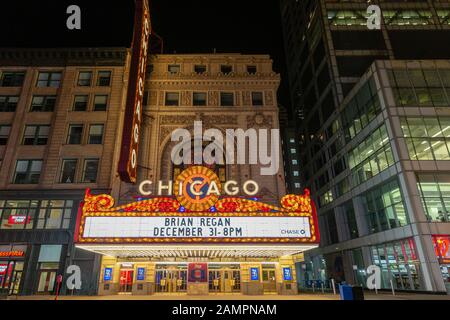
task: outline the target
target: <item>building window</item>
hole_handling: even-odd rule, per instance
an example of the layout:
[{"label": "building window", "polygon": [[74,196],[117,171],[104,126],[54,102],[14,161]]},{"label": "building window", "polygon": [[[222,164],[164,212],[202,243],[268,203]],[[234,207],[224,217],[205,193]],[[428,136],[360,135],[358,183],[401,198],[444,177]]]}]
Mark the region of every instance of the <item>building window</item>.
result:
[{"label": "building window", "polygon": [[252,105],[255,106],[263,106],[263,93],[261,92],[252,92]]},{"label": "building window", "polygon": [[207,104],[207,95],[206,93],[202,93],[194,92],[193,95],[193,105],[196,106],[206,106]]},{"label": "building window", "polygon": [[32,100],[31,108],[30,111],[33,112],[53,112],[56,104],[56,96],[34,96]]},{"label": "building window", "polygon": [[83,125],[70,125],[69,128],[67,142],[67,144],[72,145],[77,145],[81,144],[82,140],[83,129]]},{"label": "building window", "polygon": [[74,204],[72,200],[46,200],[41,202],[39,210],[39,214],[36,229],[69,229],[71,217]]},{"label": "building window", "polygon": [[255,66],[247,66],[247,73],[251,75],[253,75],[257,73],[257,67]]},{"label": "building window", "polygon": [[221,92],[220,94],[220,98],[221,106],[234,106],[234,95],[233,93],[229,93]]},{"label": "building window", "polygon": [[20,200],[8,200],[4,201],[0,200],[1,230],[14,230],[33,229],[34,220],[36,216],[38,207],[38,201]]},{"label": "building window", "polygon": [[82,182],[85,183],[96,183],[98,170],[99,160],[97,159],[87,159],[84,161],[83,174],[83,178]]},{"label": "building window", "polygon": [[298,151],[294,148],[290,149],[290,151],[291,154],[296,154],[297,152]]},{"label": "building window", "polygon": [[293,176],[295,177],[299,177],[299,171],[293,171]]},{"label": "building window", "polygon": [[168,106],[179,106],[179,93],[175,92],[166,92],[165,97],[165,105]]},{"label": "building window", "polygon": [[450,118],[439,117],[427,118],[417,118],[409,117],[400,119],[404,137],[406,142],[409,154],[411,160],[450,160],[450,138],[448,138],[450,133]]},{"label": "building window", "polygon": [[194,68],[194,72],[197,74],[202,74],[206,73],[207,69],[205,65],[195,65]]},{"label": "building window", "polygon": [[0,125],[0,145],[6,145],[8,141],[11,129],[11,126],[9,125]]},{"label": "building window", "polygon": [[429,221],[436,222],[450,222],[450,175],[446,174],[432,175],[434,174],[419,174],[417,178],[418,180],[418,189],[419,189],[425,213]]},{"label": "building window", "polygon": [[64,159],[62,163],[61,175],[60,182],[63,183],[74,183],[75,181],[75,177],[77,164],[77,160],[75,159]]},{"label": "building window", "polygon": [[81,87],[87,87],[91,86],[92,80],[92,72],[90,71],[83,71],[79,73],[79,75],[77,85]]},{"label": "building window", "polygon": [[0,79],[0,87],[21,87],[23,84],[25,77],[25,72],[3,72]]},{"label": "building window", "polygon": [[221,65],[220,69],[222,74],[227,75],[233,72],[233,67],[228,65]]},{"label": "building window", "polygon": [[29,125],[25,127],[25,128],[23,140],[23,145],[45,145],[47,144],[49,135],[50,127],[49,125]]},{"label": "building window", "polygon": [[62,73],[60,72],[40,72],[38,76],[37,85],[37,87],[48,87],[59,88],[62,77]]},{"label": "building window", "polygon": [[107,87],[110,86],[111,82],[111,71],[101,71],[99,72],[98,73],[97,82],[97,86],[103,87]]},{"label": "building window", "polygon": [[89,129],[88,145],[89,144],[102,144],[103,142],[104,125],[100,124],[101,125],[91,125]]},{"label": "building window", "polygon": [[108,96],[106,95],[96,95],[94,99],[94,111],[105,111],[107,110]]},{"label": "building window", "polygon": [[299,183],[295,183],[294,185],[296,189],[300,189],[301,188],[301,184]]},{"label": "building window", "polygon": [[298,160],[294,160],[296,159],[292,160],[292,164],[294,165],[298,165]]},{"label": "building window", "polygon": [[74,99],[73,111],[82,112],[87,110],[88,100],[88,95],[76,95]]},{"label": "building window", "polygon": [[19,97],[17,96],[0,96],[0,112],[15,112],[16,110],[19,99]]},{"label": "building window", "polygon": [[288,141],[292,144],[295,144],[295,140],[296,139],[292,138]]},{"label": "building window", "polygon": [[405,226],[409,223],[401,191],[397,181],[395,180],[376,187],[362,196],[363,208],[366,213],[367,221],[369,228],[369,233],[372,234]]},{"label": "building window", "polygon": [[337,225],[334,210],[333,210],[326,212],[324,215],[326,223],[326,229],[328,232],[328,243],[329,245],[334,244],[339,242],[339,239]]},{"label": "building window", "polygon": [[173,64],[175,65],[169,65],[168,68],[168,72],[171,74],[176,74],[180,73],[181,69],[180,65],[179,65]]},{"label": "building window", "polygon": [[16,166],[13,182],[15,184],[38,184],[39,182],[43,161],[41,160],[18,160]]},{"label": "building window", "polygon": [[343,205],[342,209],[344,213],[345,220],[347,224],[349,233],[350,239],[355,239],[359,237],[359,233],[354,209],[353,205],[354,204],[350,201]]}]

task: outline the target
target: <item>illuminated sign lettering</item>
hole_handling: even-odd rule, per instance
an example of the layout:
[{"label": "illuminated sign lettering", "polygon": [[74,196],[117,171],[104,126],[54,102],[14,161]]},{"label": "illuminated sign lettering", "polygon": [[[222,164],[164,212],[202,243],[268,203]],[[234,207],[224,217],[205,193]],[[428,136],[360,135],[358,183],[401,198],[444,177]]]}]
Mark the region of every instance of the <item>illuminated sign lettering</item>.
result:
[{"label": "illuminated sign lettering", "polygon": [[251,278],[252,281],[259,281],[259,268],[250,268]]},{"label": "illuminated sign lettering", "polygon": [[0,252],[0,257],[24,257],[25,253],[24,251],[8,251],[4,252]]},{"label": "illuminated sign lettering", "polygon": [[137,176],[137,165],[139,142],[142,119],[142,114],[146,69],[148,56],[149,38],[151,30],[149,7],[147,0],[136,0],[136,6],[135,29],[134,34],[132,56],[130,67],[130,72],[123,130],[122,143],[118,171],[122,181],[135,184]]},{"label": "illuminated sign lettering", "polygon": [[31,217],[23,216],[10,216],[8,219],[8,224],[15,225],[26,224],[30,223],[31,219]]}]

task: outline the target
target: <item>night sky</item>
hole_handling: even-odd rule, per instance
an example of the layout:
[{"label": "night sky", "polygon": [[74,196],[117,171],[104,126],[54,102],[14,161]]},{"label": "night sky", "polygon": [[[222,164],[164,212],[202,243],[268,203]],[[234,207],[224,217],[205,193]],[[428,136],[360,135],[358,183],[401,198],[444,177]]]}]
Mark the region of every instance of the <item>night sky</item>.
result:
[{"label": "night sky", "polygon": [[[212,53],[215,48],[220,53],[269,54],[274,60],[274,68],[286,79],[280,9],[278,0],[150,0],[153,29],[164,39],[165,53]],[[0,46],[7,47],[80,47],[103,46],[123,46],[131,42],[133,15],[133,0],[64,0],[10,1],[0,0],[0,9],[2,16],[0,23]],[[79,5],[82,10],[82,31],[69,31],[66,27],[66,8],[73,4]],[[285,81],[279,95],[281,103],[285,105],[289,101]]]}]

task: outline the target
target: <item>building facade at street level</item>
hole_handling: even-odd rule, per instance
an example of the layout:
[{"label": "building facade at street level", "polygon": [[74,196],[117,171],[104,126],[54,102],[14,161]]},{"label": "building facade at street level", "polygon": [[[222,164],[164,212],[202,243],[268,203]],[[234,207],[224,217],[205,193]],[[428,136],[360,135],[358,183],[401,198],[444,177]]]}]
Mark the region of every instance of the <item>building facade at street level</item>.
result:
[{"label": "building facade at street level", "polygon": [[[282,223],[296,220],[285,220],[291,213],[284,206],[286,193],[280,149],[278,154],[280,165],[277,175],[261,176],[260,165],[217,164],[213,165],[173,165],[171,154],[178,142],[171,142],[171,134],[178,129],[187,129],[193,138],[185,143],[194,146],[194,121],[202,121],[203,130],[217,129],[224,134],[227,129],[279,129],[277,94],[280,78],[272,69],[272,60],[266,55],[216,54],[192,55],[155,55],[150,58],[146,86],[137,185],[122,183],[113,185],[111,194],[117,205],[109,201],[108,213],[93,209],[97,200],[88,194],[85,208],[79,220],[78,247],[102,254],[98,291],[100,295],[127,293],[139,295],[168,293],[175,294],[239,293],[246,294],[297,294],[295,260],[303,251],[317,246],[318,232],[313,218],[308,223],[309,237],[287,235],[289,227]],[[228,181],[234,180],[241,190],[234,197],[194,196],[185,186],[198,179],[207,186],[217,182],[223,188]],[[245,196],[242,186],[251,179],[259,185],[259,192],[253,197]],[[166,186],[173,180],[174,196],[170,196],[167,190],[158,193],[159,181]],[[101,219],[104,214],[114,217],[110,225],[102,226]],[[147,181],[153,181],[141,188],[146,192],[152,192],[152,196],[144,197],[139,187]],[[313,217],[312,206],[302,212]],[[178,186],[180,180],[185,182],[180,196]],[[128,222],[128,231],[117,231]],[[142,223],[127,218],[142,217]]]},{"label": "building facade at street level", "polygon": [[118,49],[36,50],[2,50],[0,54],[0,157],[1,161],[0,170],[0,285],[2,289],[10,289],[10,294],[46,294],[54,292],[56,275],[64,274],[67,267],[74,263],[82,268],[82,280],[86,285],[81,292],[86,295],[95,292],[99,260],[94,254],[74,248],[74,231],[79,204],[83,200],[86,188],[91,188],[95,192],[109,192],[117,171],[111,160],[116,153],[118,134],[122,126],[122,112],[130,50]]},{"label": "building facade at street level", "polygon": [[312,280],[325,281],[332,279],[365,286],[367,268],[371,265],[380,266],[382,273],[382,288],[413,291],[450,292],[450,218],[449,189],[450,151],[447,141],[450,99],[450,46],[447,40],[450,36],[449,1],[377,1],[369,3],[381,7],[381,30],[368,30],[368,1],[305,1],[281,0],[281,7],[283,18],[292,106],[298,121],[301,155],[301,175],[304,186],[311,189],[318,207],[319,223],[322,236],[320,247],[305,254],[305,261],[299,265],[302,286],[310,286]]}]

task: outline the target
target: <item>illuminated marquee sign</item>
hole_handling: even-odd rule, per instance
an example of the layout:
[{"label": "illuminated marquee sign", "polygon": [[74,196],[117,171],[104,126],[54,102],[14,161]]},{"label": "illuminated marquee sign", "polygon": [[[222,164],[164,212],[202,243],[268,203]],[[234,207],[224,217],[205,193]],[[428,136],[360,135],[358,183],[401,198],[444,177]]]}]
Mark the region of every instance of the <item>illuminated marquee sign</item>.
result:
[{"label": "illuminated marquee sign", "polygon": [[114,199],[108,195],[91,195],[88,189],[78,221],[76,241],[80,243],[120,243],[234,243],[290,243],[294,244],[305,243],[320,243],[315,209],[307,189],[304,195],[288,195],[282,198],[280,207],[253,200],[234,197],[219,197],[214,194],[191,194],[189,185],[198,181],[197,191],[208,188],[208,184],[216,180],[217,176],[209,169],[202,167],[191,167],[180,174],[177,180],[183,189],[182,195],[174,198],[164,197],[146,200],[114,208]]},{"label": "illuminated marquee sign", "polygon": [[149,6],[147,0],[136,0],[135,28],[134,33],[128,90],[123,130],[122,145],[120,156],[118,171],[122,181],[130,183],[135,183],[137,174],[137,162],[140,132],[142,119],[142,107],[144,92],[146,70],[148,55],[149,39],[151,28]]}]

